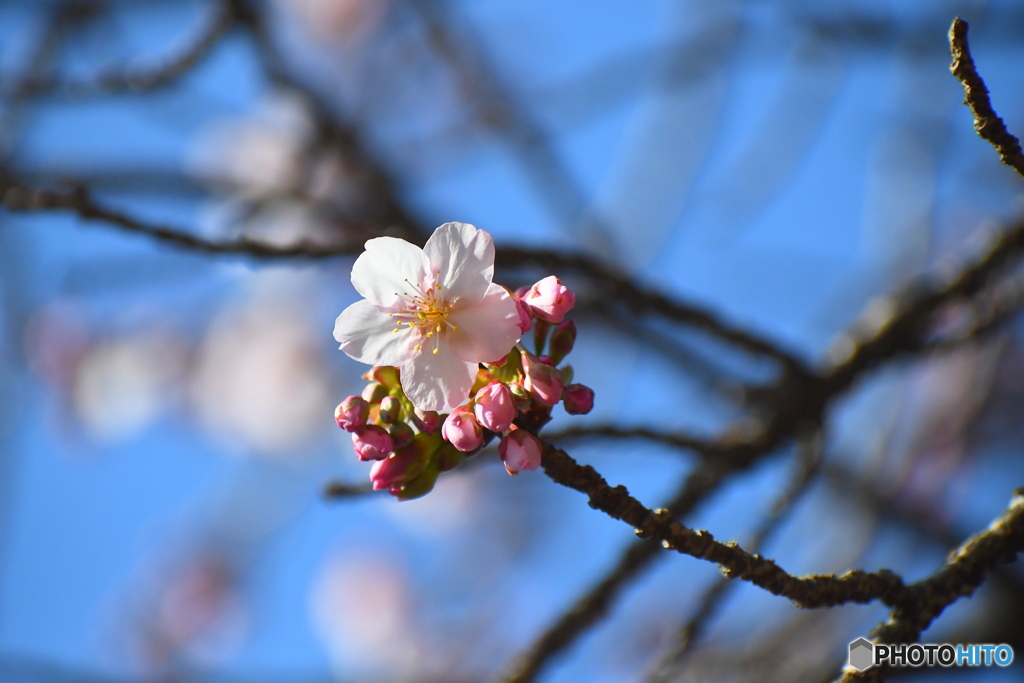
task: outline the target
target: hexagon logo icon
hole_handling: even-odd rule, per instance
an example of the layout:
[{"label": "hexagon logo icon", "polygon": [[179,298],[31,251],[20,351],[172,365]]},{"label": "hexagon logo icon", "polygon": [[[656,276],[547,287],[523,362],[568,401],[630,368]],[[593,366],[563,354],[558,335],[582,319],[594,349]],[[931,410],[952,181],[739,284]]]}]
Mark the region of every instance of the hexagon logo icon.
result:
[{"label": "hexagon logo icon", "polygon": [[861,637],[849,644],[849,656],[848,665],[860,672],[864,671],[874,665],[874,644],[865,638]]}]

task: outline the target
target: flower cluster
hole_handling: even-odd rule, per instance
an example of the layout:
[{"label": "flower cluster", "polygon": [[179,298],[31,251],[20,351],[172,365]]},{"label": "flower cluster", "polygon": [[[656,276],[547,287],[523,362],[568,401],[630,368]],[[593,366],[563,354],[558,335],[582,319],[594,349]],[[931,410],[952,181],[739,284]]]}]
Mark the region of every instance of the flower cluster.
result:
[{"label": "flower cluster", "polygon": [[[572,383],[572,367],[559,365],[572,350],[577,334],[575,325],[564,316],[575,305],[575,295],[553,275],[513,294],[492,282],[494,253],[491,235],[468,224],[449,223],[438,228],[422,250],[400,239],[382,238],[371,239],[353,267],[352,282],[365,299],[347,308],[336,321],[335,336],[348,356],[376,366],[363,377],[370,381],[360,396],[348,396],[335,411],[338,426],[352,433],[355,452],[361,461],[375,461],[370,474],[374,490],[386,490],[404,501],[430,492],[440,472],[449,470],[499,436],[499,453],[510,475],[540,467],[543,446],[534,434],[551,418],[551,409],[561,401],[568,414],[588,413],[595,395],[587,386]],[[520,339],[533,329],[534,354],[527,350]]]}]

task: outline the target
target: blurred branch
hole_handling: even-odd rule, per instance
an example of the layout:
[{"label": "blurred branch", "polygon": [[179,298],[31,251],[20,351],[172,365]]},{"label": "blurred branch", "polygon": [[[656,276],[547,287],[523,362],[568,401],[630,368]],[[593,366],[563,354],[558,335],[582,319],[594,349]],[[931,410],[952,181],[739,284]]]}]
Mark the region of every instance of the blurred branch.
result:
[{"label": "blurred branch", "polygon": [[221,0],[212,0],[207,10],[208,18],[188,39],[184,48],[151,66],[109,69],[85,80],[63,80],[55,76],[39,76],[22,80],[16,83],[3,94],[7,97],[32,97],[50,94],[76,98],[134,92],[145,93],[175,84],[205,59],[236,24],[236,17],[229,3]]},{"label": "blurred branch", "polygon": [[323,495],[324,499],[341,499],[358,497],[373,493],[374,491],[371,483],[357,484],[353,484],[338,482],[332,482],[327,485],[324,490]]},{"label": "blurred branch", "polygon": [[1003,163],[1013,168],[1020,176],[1024,178],[1024,155],[1019,140],[1008,131],[1003,121],[992,108],[987,87],[976,69],[967,41],[968,23],[956,17],[953,22],[949,33],[951,52],[953,60],[950,68],[953,75],[959,79],[963,86],[965,94],[965,102],[974,114],[974,127],[978,135],[990,143],[998,152]]},{"label": "blurred branch", "polygon": [[[779,527],[795,504],[807,490],[820,470],[824,438],[821,433],[816,433],[802,440],[797,447],[798,457],[797,465],[787,486],[774,502],[766,515],[752,535],[747,545],[754,552],[758,552]],[[694,614],[680,629],[675,636],[673,645],[656,666],[647,680],[652,683],[667,683],[672,680],[681,662],[703,630],[707,621],[712,618],[723,600],[737,584],[733,581],[719,577],[703,595]]]},{"label": "blurred branch", "polygon": [[[584,633],[606,615],[614,600],[623,589],[658,557],[663,556],[658,545],[653,543],[634,542],[627,547],[614,567],[586,592],[525,651],[514,659],[504,680],[510,683],[527,683],[534,680],[545,665],[555,656],[570,646]],[[706,459],[686,477],[673,500],[665,508],[673,518],[678,519],[690,513],[725,477],[724,470],[716,466],[716,459]]]},{"label": "blurred branch", "polygon": [[533,265],[544,271],[563,273],[570,271],[585,276],[599,298],[620,303],[626,312],[634,317],[657,315],[675,323],[686,325],[703,331],[753,354],[766,356],[778,361],[791,370],[802,374],[806,372],[805,365],[796,355],[773,342],[728,323],[712,312],[689,303],[679,302],[656,290],[645,288],[614,266],[587,254],[522,248],[504,246],[496,252],[496,266],[514,266]]},{"label": "blurred branch", "polygon": [[656,441],[665,445],[690,451],[702,458],[715,456],[718,451],[714,444],[704,439],[681,432],[665,432],[642,426],[632,427],[620,427],[613,424],[600,424],[588,426],[571,427],[555,431],[549,431],[544,435],[553,442],[561,442],[567,440],[580,440],[597,438],[619,440],[639,439]]},{"label": "blurred branch", "polygon": [[959,348],[965,344],[986,339],[989,335],[1000,330],[1024,308],[1024,273],[1019,273],[992,286],[984,295],[966,303],[968,321],[964,324],[929,340],[927,349],[939,352],[951,351]]},{"label": "blurred branch", "polygon": [[94,200],[84,188],[62,191],[22,187],[0,177],[0,203],[12,212],[70,212],[87,221],[97,221],[114,226],[126,231],[143,235],[178,248],[212,254],[237,255],[276,259],[284,258],[321,259],[359,253],[363,244],[357,243],[346,246],[325,247],[302,243],[284,247],[243,237],[229,241],[211,241],[171,227],[147,222],[120,211],[109,208]]},{"label": "blurred branch", "polygon": [[[448,2],[433,0],[407,0],[407,4],[419,15],[435,52],[451,67],[463,91],[470,97],[478,120],[505,137],[537,193],[559,221],[570,227],[585,215],[588,202],[585,192],[555,148],[548,135],[520,104],[511,89],[504,81],[475,33]],[[604,241],[610,239],[607,228],[591,215],[587,226],[599,234]]]},{"label": "blurred branch", "polygon": [[605,300],[578,292],[572,319],[580,326],[590,323],[599,324],[609,333],[626,338],[660,356],[689,381],[716,397],[720,397],[731,403],[736,403],[743,398],[737,388],[743,383],[737,370],[725,363],[721,347],[703,348],[691,338],[669,333],[655,322],[639,319],[623,306],[608,306]]},{"label": "blurred branch", "polygon": [[[973,536],[952,552],[948,561],[930,576],[906,586],[889,619],[876,627],[871,635],[876,643],[916,642],[923,631],[950,605],[962,597],[969,597],[999,565],[1014,562],[1024,549],[1024,489],[1018,489],[1006,510],[984,531]],[[862,673],[848,672],[839,680],[844,683],[856,681],[883,681],[890,668],[883,666],[870,669]]]},{"label": "blurred branch", "polygon": [[392,173],[376,160],[366,147],[357,128],[346,123],[341,115],[323,96],[291,70],[284,55],[280,52],[267,25],[264,5],[248,0],[223,0],[229,4],[250,37],[266,75],[273,84],[295,95],[308,107],[316,127],[316,134],[310,144],[311,149],[327,145],[336,149],[352,166],[366,187],[366,195],[378,203],[376,215],[366,217],[366,222],[379,227],[375,234],[391,233],[412,241],[423,241],[428,233],[427,228],[408,211],[400,199],[396,181]]},{"label": "blurred branch", "polygon": [[[717,438],[701,446],[701,452],[718,454],[706,460],[687,479],[673,504],[668,507],[668,519],[678,518],[729,477],[754,465],[799,431],[802,425],[820,423],[832,402],[871,369],[903,354],[920,352],[927,347],[927,335],[934,312],[945,302],[977,293],[997,271],[1024,249],[1024,219],[994,240],[987,251],[958,270],[936,276],[922,277],[898,294],[886,299],[883,315],[877,315],[878,303],[845,333],[841,333],[832,347],[833,360],[826,373],[809,377],[797,375],[785,376],[766,393],[774,392],[773,413],[760,428],[752,428],[748,420],[738,420]],[[604,615],[617,593],[658,555],[655,544],[641,544],[628,547],[615,567],[589,590],[516,661],[515,672],[507,680],[522,683],[532,680],[549,658],[567,647]],[[653,430],[643,436],[672,445],[677,435]],[[590,483],[607,485],[593,469],[596,479]]]},{"label": "blurred branch", "polygon": [[[178,248],[210,254],[238,255],[264,259],[300,259],[317,260],[358,254],[362,248],[362,242],[330,246],[300,243],[284,247],[244,237],[229,241],[210,240],[167,226],[153,224],[97,203],[84,188],[62,191],[24,187],[0,178],[0,204],[12,211],[37,212],[68,211],[84,220],[101,222],[150,237]],[[517,266],[533,265],[578,272],[586,276],[593,285],[630,308],[634,315],[658,314],[674,322],[691,326],[752,353],[771,357],[802,374],[806,372],[802,362],[773,343],[726,323],[707,309],[673,299],[657,291],[643,288],[613,267],[587,255],[513,247],[504,247],[497,250],[496,261],[498,265]]]},{"label": "blurred branch", "polygon": [[[945,566],[927,578],[907,586],[897,574],[885,569],[872,573],[854,570],[838,577],[833,575],[791,576],[771,561],[743,551],[736,543],[718,543],[708,532],[692,530],[675,522],[665,510],[649,511],[622,486],[612,487],[590,466],[581,466],[562,450],[545,443],[543,466],[546,473],[553,481],[588,495],[590,506],[635,527],[639,536],[659,540],[664,548],[719,564],[727,577],[745,580],[774,594],[787,597],[798,606],[807,608],[826,607],[852,602],[864,603],[878,600],[895,608],[890,620],[876,628],[875,635],[878,642],[906,642],[915,639],[950,604],[974,591],[998,565],[1015,561],[1018,554],[1024,550],[1024,488],[1017,491],[1007,510],[984,531],[974,536],[959,548]],[[881,680],[883,668],[842,680]]]},{"label": "blurred branch", "polygon": [[932,337],[930,333],[934,315],[945,305],[958,299],[973,297],[984,289],[993,277],[1015,262],[1024,250],[1024,219],[1017,219],[1009,228],[997,235],[980,234],[989,247],[981,254],[968,259],[958,268],[946,267],[920,277],[900,293],[874,302],[867,310],[859,322],[837,338],[831,348],[820,390],[832,395],[844,391],[869,370],[893,358],[926,350]]},{"label": "blurred branch", "polygon": [[[957,270],[920,279],[901,293],[885,300],[882,315],[878,314],[878,304],[833,345],[833,361],[825,374],[813,377],[785,376],[777,383],[774,405],[775,412],[761,429],[752,429],[741,420],[712,442],[701,446],[702,452],[718,453],[720,457],[707,461],[707,469],[699,468],[686,480],[678,499],[696,503],[731,474],[750,468],[796,432],[802,424],[819,422],[832,401],[847,390],[866,372],[897,356],[925,349],[932,315],[944,303],[959,297],[972,295],[984,287],[990,276],[1006,265],[1024,248],[1024,220],[1020,220],[995,239],[988,250]],[[521,683],[533,680],[549,658],[566,647],[599,620],[615,595],[657,556],[656,546],[650,544],[630,547],[614,568],[579,600],[518,659],[514,673],[506,680]],[[643,436],[671,443],[675,435],[650,433]],[[676,510],[670,508],[669,518],[681,516]],[[592,470],[597,479],[592,483],[608,485]]]}]

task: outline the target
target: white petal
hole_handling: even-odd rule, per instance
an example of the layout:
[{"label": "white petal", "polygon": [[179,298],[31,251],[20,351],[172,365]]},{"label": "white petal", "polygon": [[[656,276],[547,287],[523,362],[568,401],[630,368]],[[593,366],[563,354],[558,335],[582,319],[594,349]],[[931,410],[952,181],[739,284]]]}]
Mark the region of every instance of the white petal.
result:
[{"label": "white petal", "polygon": [[485,297],[476,305],[465,307],[458,305],[454,307],[449,320],[452,324],[459,327],[458,332],[450,329],[445,333],[445,342],[450,350],[461,359],[472,362],[495,362],[505,356],[519,340],[522,334],[518,325],[519,316],[515,302],[503,287],[491,283]]},{"label": "white petal", "polygon": [[343,311],[336,321],[334,332],[334,336],[345,353],[357,361],[373,365],[401,366],[414,356],[413,346],[417,343],[418,335],[410,329],[403,326],[397,334],[392,331],[397,327],[393,318],[368,301],[363,300],[353,304]]},{"label": "white petal", "polygon": [[439,271],[444,297],[451,303],[462,301],[472,305],[482,299],[493,279],[494,253],[493,238],[489,233],[466,223],[450,222],[437,228],[424,247],[424,252],[433,271]]},{"label": "white petal", "polygon": [[404,240],[391,237],[379,237],[367,241],[365,245],[366,250],[358,257],[353,266],[351,278],[353,286],[362,296],[375,305],[387,308],[394,306],[404,292],[413,293],[413,286],[421,285],[426,281],[429,264],[423,251],[418,247]]},{"label": "white petal", "polygon": [[442,347],[438,354],[433,354],[431,348],[426,348],[401,368],[401,378],[402,388],[414,406],[422,410],[436,411],[441,413],[448,412],[466,402],[478,371],[478,364],[465,362],[456,357],[451,351]]}]

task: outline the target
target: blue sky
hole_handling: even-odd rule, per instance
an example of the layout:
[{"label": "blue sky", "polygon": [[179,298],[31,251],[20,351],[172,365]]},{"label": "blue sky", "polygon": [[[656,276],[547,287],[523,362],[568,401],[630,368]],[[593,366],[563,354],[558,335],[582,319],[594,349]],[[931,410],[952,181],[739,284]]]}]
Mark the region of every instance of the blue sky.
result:
[{"label": "blue sky", "polygon": [[[165,605],[210,580],[218,619],[167,665],[228,674],[388,679],[373,628],[392,631],[411,661],[443,669],[455,661],[472,678],[525,645],[615,560],[632,533],[536,473],[509,479],[496,463],[450,474],[428,498],[400,505],[384,496],[332,504],[319,497],[326,480],[367,476],[330,418],[335,402],[361,389],[360,368],[337,351],[330,334],[334,317],[357,298],[348,281],[350,259],[311,265],[271,265],[177,252],[139,237],[55,215],[3,215],[0,230],[0,405],[0,662],[30,657],[73,669],[129,678],[153,670],[135,642],[143,623],[187,629]],[[964,245],[975,228],[1019,210],[1020,184],[973,133],[958,83],[948,75],[945,31],[958,12],[971,21],[975,57],[1011,130],[1024,130],[1019,72],[1024,44],[1005,23],[1018,16],[1011,2],[851,3],[807,10],[794,3],[455,3],[516,100],[543,130],[606,229],[602,235],[543,201],[507,140],[477,125],[443,68],[403,55],[419,44],[408,12],[397,6],[359,42],[318,43],[282,0],[281,37],[301,74],[342,110],[364,112],[368,144],[401,181],[401,193],[428,224],[462,220],[493,232],[497,242],[595,250],[645,283],[708,307],[815,360],[867,302]],[[70,177],[99,178],[96,196],[152,220],[223,238],[240,229],[285,240],[313,219],[286,204],[248,225],[224,225],[243,194],[208,185],[199,159],[218,138],[228,151],[214,170],[246,176],[271,167],[301,138],[301,107],[268,91],[245,40],[230,36],[182,83],[159,93],[70,102],[47,97],[18,113],[11,168],[44,184]],[[727,397],[629,335],[585,319],[572,361],[578,378],[598,392],[595,413],[577,422],[614,420],[712,433],[736,412]],[[689,558],[671,558],[629,590],[613,616],[551,669],[550,681],[635,679],[716,571]],[[817,572],[887,565],[921,577],[942,561],[944,550],[902,530],[862,523],[853,504],[820,485],[798,507],[770,551],[788,569]],[[57,60],[60,71],[82,77],[110,63],[154,63],[195,28],[204,2],[121,5]],[[891,422],[916,436],[913,414],[940,414],[919,387],[921,367],[902,365],[876,374],[838,407],[831,442],[844,462],[866,467]],[[959,536],[983,527],[1004,507],[1022,472],[1011,441],[978,444],[931,492]],[[646,444],[575,446],[573,453],[653,506],[670,494],[689,459]],[[689,520],[723,538],[743,539],[786,475],[788,458],[777,458],[741,477]],[[742,643],[797,615],[789,604],[745,586],[734,593],[706,638]],[[0,10],[0,74],[19,70],[41,25],[39,8],[23,2]],[[766,368],[691,332],[680,339],[734,377],[761,377]],[[822,622],[838,643],[866,633],[886,612],[875,606],[848,608]],[[986,375],[983,353],[956,366],[930,365],[942,386]],[[864,19],[878,19],[898,37],[872,47],[841,31]],[[983,593],[945,618],[954,624],[990,607]],[[836,33],[798,31],[796,19],[832,25]],[[46,375],[44,349],[71,374]],[[481,640],[474,649],[454,646],[469,632]],[[895,471],[914,458],[890,452]],[[189,570],[205,578],[181,588]],[[855,538],[845,551],[829,538]],[[1010,680],[993,670],[983,680]]]}]

